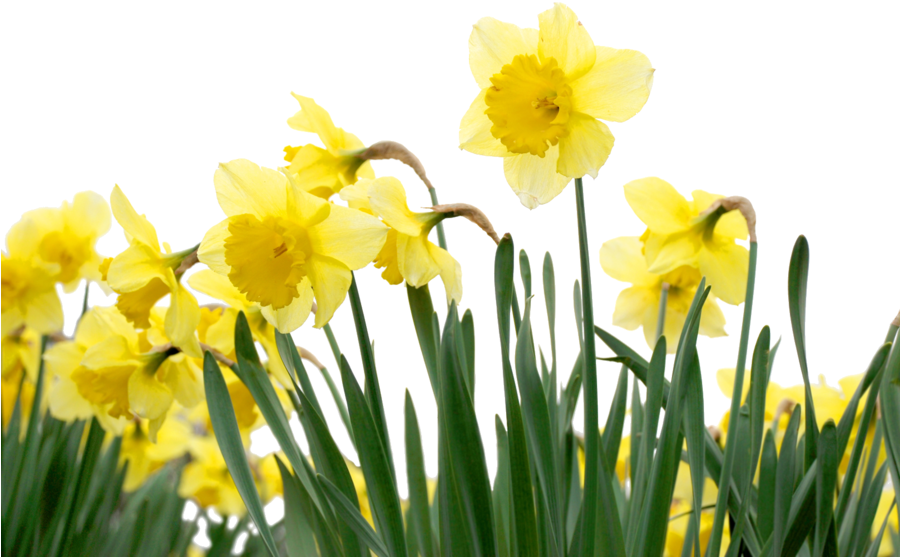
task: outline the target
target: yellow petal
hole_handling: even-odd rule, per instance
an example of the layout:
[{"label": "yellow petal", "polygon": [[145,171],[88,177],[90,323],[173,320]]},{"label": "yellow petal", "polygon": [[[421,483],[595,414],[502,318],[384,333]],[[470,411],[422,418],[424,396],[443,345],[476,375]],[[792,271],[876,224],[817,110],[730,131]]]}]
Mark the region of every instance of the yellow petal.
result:
[{"label": "yellow petal", "polygon": [[321,328],[329,321],[346,296],[350,286],[352,278],[351,271],[342,263],[332,258],[318,254],[313,254],[308,261],[306,266],[308,273],[308,278],[312,286],[317,306],[317,310],[314,328]]},{"label": "yellow petal", "polygon": [[128,378],[128,400],[131,411],[140,416],[151,420],[166,414],[173,401],[173,396],[171,390],[156,378],[157,373],[149,373],[145,370],[139,368]]},{"label": "yellow petal", "polygon": [[234,333],[236,320],[238,313],[235,309],[226,309],[223,313],[221,317],[206,330],[205,343],[215,348],[224,354],[231,354],[234,350]]},{"label": "yellow petal", "polygon": [[274,170],[260,167],[254,163],[245,159],[238,159],[230,162],[220,164],[214,175],[214,181],[219,205],[227,216],[250,214],[262,220],[270,216],[284,216],[287,197],[287,180],[284,175]]},{"label": "yellow petal", "polygon": [[682,266],[696,266],[700,240],[698,236],[685,232],[665,236],[663,235],[650,234],[644,245],[645,256],[649,266],[648,271],[657,274],[664,274],[672,271]]},{"label": "yellow petal", "polygon": [[485,95],[488,89],[483,89],[476,97],[463,117],[460,125],[459,136],[460,148],[475,154],[490,156],[508,156],[513,155],[502,142],[491,134],[492,122],[485,113],[488,107],[485,102]]},{"label": "yellow petal", "polygon": [[372,211],[369,203],[368,188],[372,181],[371,179],[360,179],[354,184],[343,187],[339,193],[340,198],[348,203],[349,208],[365,211],[371,213]]},{"label": "yellow petal", "polygon": [[560,155],[559,145],[549,147],[544,157],[528,154],[516,155],[504,158],[504,172],[508,183],[519,198],[520,202],[529,209],[536,209],[539,205],[546,204],[561,192],[572,179],[557,172],[557,165]]},{"label": "yellow petal", "polygon": [[146,285],[136,290],[120,294],[117,299],[116,307],[128,321],[138,328],[147,329],[151,328],[150,319],[151,313],[156,303],[170,292],[169,286],[160,277],[153,277]]},{"label": "yellow petal", "polygon": [[618,295],[613,316],[613,324],[628,330],[634,330],[643,324],[646,310],[658,306],[658,295],[654,295],[653,289],[637,286],[624,289]]},{"label": "yellow petal", "polygon": [[181,405],[187,408],[194,407],[204,399],[204,390],[202,378],[202,371],[192,358],[187,357],[183,352],[168,357],[159,368],[159,373],[164,383],[170,390],[174,398]]},{"label": "yellow petal", "polygon": [[712,293],[723,301],[732,305],[738,305],[744,301],[749,263],[749,252],[745,247],[730,243],[712,243],[706,242],[699,255],[699,268],[701,272],[707,279],[707,283],[712,289]]},{"label": "yellow petal", "polygon": [[587,31],[570,8],[561,3],[556,3],[554,7],[544,12],[539,15],[539,34],[538,53],[543,63],[551,57],[556,60],[559,66],[565,73],[567,79],[571,81],[588,73],[593,66],[597,55],[595,46]]},{"label": "yellow petal", "polygon": [[344,186],[340,178],[343,167],[341,159],[328,151],[314,145],[309,144],[301,147],[288,168],[289,172],[297,175],[297,181],[304,190],[324,199],[328,198]]},{"label": "yellow petal", "polygon": [[[733,393],[735,382],[735,368],[725,368],[718,370],[716,375],[717,383],[723,395],[727,398],[731,399]],[[742,394],[742,404],[746,399],[749,392],[750,382],[751,378],[749,373],[745,372],[743,379]]]},{"label": "yellow petal", "polygon": [[115,307],[106,307],[94,306],[79,320],[75,335],[75,341],[83,347],[88,347],[101,342],[112,335],[122,336],[134,352],[138,350],[138,336],[133,327]]},{"label": "yellow petal", "polygon": [[165,278],[168,267],[158,251],[149,245],[141,243],[135,243],[113,259],[109,267],[107,275],[107,282],[112,289],[119,293],[135,291],[143,287],[154,278]]},{"label": "yellow petal", "polygon": [[331,150],[343,149],[344,147],[340,131],[334,124],[329,114],[311,98],[298,95],[292,92],[292,96],[299,102],[302,109],[287,121],[292,128],[302,131],[316,133],[327,148]]},{"label": "yellow petal", "polygon": [[368,189],[369,203],[374,213],[382,218],[384,222],[399,233],[411,236],[419,235],[423,228],[423,223],[416,219],[416,215],[408,208],[405,191],[400,181],[392,177],[383,177],[370,182]]},{"label": "yellow petal", "polygon": [[384,244],[388,228],[375,217],[361,211],[334,205],[328,217],[309,231],[310,242],[315,253],[325,254],[345,264],[349,269],[354,270],[364,267],[374,259]]},{"label": "yellow petal", "polygon": [[252,305],[247,299],[230,281],[227,277],[209,269],[204,269],[195,273],[188,278],[188,284],[194,289],[213,298],[220,300],[233,307],[238,309],[242,309]]},{"label": "yellow petal", "polygon": [[174,274],[169,270],[170,275],[169,280],[171,291],[171,304],[166,313],[165,322],[165,331],[172,344],[191,356],[200,359],[202,355],[195,332],[200,322],[200,310],[195,297],[175,279]]},{"label": "yellow petal", "polygon": [[490,78],[501,70],[504,65],[509,64],[516,55],[525,54],[537,54],[538,48],[538,30],[528,28],[522,29],[513,24],[505,23],[490,17],[484,17],[475,24],[469,38],[469,65],[476,82],[481,89],[491,87]]},{"label": "yellow petal", "polygon": [[313,297],[313,292],[309,277],[304,277],[298,285],[298,297],[294,298],[289,305],[276,310],[269,306],[264,306],[261,311],[266,321],[283,333],[286,334],[298,329],[306,320],[311,312]]},{"label": "yellow petal", "polygon": [[408,284],[417,288],[423,286],[440,274],[441,269],[429,252],[428,244],[430,243],[425,235],[413,236],[398,233],[397,242],[397,254],[399,271]]},{"label": "yellow petal", "polygon": [[711,206],[713,202],[724,197],[723,195],[709,193],[702,190],[694,190],[692,193],[692,201],[690,202],[693,214],[699,214]]},{"label": "yellow petal", "polygon": [[596,179],[597,173],[606,161],[613,147],[614,138],[608,127],[602,122],[583,113],[573,112],[566,126],[568,133],[559,140],[559,158],[557,170],[560,174],[573,178],[579,178],[588,175]]},{"label": "yellow petal", "polygon": [[654,176],[630,182],[624,186],[626,200],[640,220],[655,234],[671,234],[684,230],[690,226],[690,222],[693,217],[689,203],[671,184]]},{"label": "yellow petal", "polygon": [[110,208],[105,199],[97,193],[90,191],[83,191],[75,195],[70,209],[67,213],[66,224],[74,235],[81,237],[98,238],[109,231],[111,223]]},{"label": "yellow petal", "polygon": [[640,286],[649,286],[657,284],[660,280],[658,276],[648,272],[645,258],[642,252],[643,245],[638,237],[620,237],[605,242],[600,248],[600,264],[606,274],[617,280]]},{"label": "yellow petal", "polygon": [[648,99],[652,85],[654,71],[648,58],[638,51],[603,47],[596,47],[596,60],[590,71],[572,84],[572,109],[606,121],[624,122],[639,112]]},{"label": "yellow petal", "polygon": [[720,216],[714,228],[714,234],[725,238],[745,240],[749,234],[746,221],[740,211],[732,210]]},{"label": "yellow petal", "polygon": [[428,241],[427,248],[430,256],[440,269],[440,275],[447,294],[448,304],[453,300],[458,304],[461,300],[463,291],[461,266],[446,250]]},{"label": "yellow petal", "polygon": [[214,226],[207,231],[198,249],[198,259],[215,272],[227,276],[231,270],[230,266],[225,262],[225,241],[230,235],[228,228],[230,220],[225,219]]},{"label": "yellow petal", "polygon": [[329,203],[322,198],[307,192],[299,181],[297,175],[288,175],[289,186],[287,198],[287,215],[301,226],[305,228],[309,228],[323,221],[330,213],[333,204]]},{"label": "yellow petal", "polygon": [[116,185],[113,190],[110,197],[110,203],[113,214],[120,225],[121,225],[130,241],[136,241],[146,245],[158,252],[159,250],[159,244],[156,231],[152,224],[144,216],[137,213],[118,185]]},{"label": "yellow petal", "polygon": [[[51,289],[37,295],[31,299],[26,307],[24,321],[37,332],[43,334],[47,334],[59,331],[63,328],[64,318],[61,303],[58,295],[55,289]],[[5,330],[3,334],[8,334]]]},{"label": "yellow petal", "polygon": [[48,397],[50,413],[57,419],[65,421],[73,421],[77,419],[90,419],[94,414],[92,405],[79,394],[77,386],[69,377],[64,377],[58,376],[56,380],[51,386]]},{"label": "yellow petal", "polygon": [[724,328],[726,323],[724,314],[714,297],[710,295],[704,304],[701,314],[699,334],[712,338],[728,336]]}]

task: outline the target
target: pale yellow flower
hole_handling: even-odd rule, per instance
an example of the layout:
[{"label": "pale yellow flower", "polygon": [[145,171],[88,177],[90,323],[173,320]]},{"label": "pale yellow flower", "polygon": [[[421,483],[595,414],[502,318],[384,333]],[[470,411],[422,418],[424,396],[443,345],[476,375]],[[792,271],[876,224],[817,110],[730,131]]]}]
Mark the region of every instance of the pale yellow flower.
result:
[{"label": "pale yellow flower", "polygon": [[191,431],[189,424],[179,419],[169,419],[159,430],[155,442],[148,436],[147,429],[150,425],[143,421],[130,421],[122,435],[122,440],[119,460],[123,465],[127,460],[128,466],[123,486],[124,490],[129,492],[141,487],[148,477],[161,468],[167,463],[187,453],[189,449],[189,443]]},{"label": "pale yellow flower", "polygon": [[285,334],[301,326],[310,313],[314,297],[317,304],[315,327],[325,326],[346,296],[352,279],[351,271],[363,267],[373,259],[384,244],[387,228],[371,215],[329,203],[304,191],[296,182],[273,170],[262,168],[247,160],[237,160],[220,165],[214,176],[218,200],[227,218],[208,231],[198,251],[200,260],[216,272],[229,278],[232,284],[251,301],[260,304],[264,318]]},{"label": "pale yellow flower", "polygon": [[297,175],[297,183],[307,191],[325,199],[338,192],[345,186],[355,183],[358,178],[375,178],[374,173],[369,162],[355,156],[366,147],[356,136],[334,125],[329,114],[312,99],[292,93],[302,108],[287,122],[295,130],[317,134],[325,148],[309,144],[299,147],[285,147],[285,160],[290,163],[285,172]]},{"label": "pale yellow flower", "polygon": [[654,72],[647,57],[637,51],[595,46],[587,31],[570,8],[560,3],[539,15],[539,29],[524,29],[486,16],[477,22],[469,38],[469,65],[480,91],[461,121],[459,136],[460,148],[481,155],[504,157],[504,171],[509,184],[524,206],[533,209],[554,199],[572,179],[589,175],[595,178],[610,154],[615,139],[607,125],[599,120],[624,122],[640,111],[649,96]]},{"label": "pale yellow flower", "polygon": [[[675,353],[689,309],[701,279],[700,273],[694,268],[683,266],[663,274],[655,274],[648,271],[647,264],[642,252],[642,243],[638,237],[620,237],[603,243],[600,252],[600,262],[604,271],[613,278],[633,285],[620,293],[617,299],[613,319],[614,325],[630,330],[642,327],[646,341],[651,348],[656,344],[656,331],[663,283],[669,284],[664,327],[668,353]],[[710,295],[703,306],[700,322],[700,334],[710,337],[725,336],[725,318],[714,296]]]},{"label": "pale yellow flower", "polygon": [[116,305],[120,312],[139,329],[150,328],[149,315],[156,303],[166,295],[170,295],[170,305],[166,313],[165,324],[166,335],[173,345],[194,357],[201,357],[198,341],[195,334],[199,321],[199,309],[196,299],[181,283],[175,272],[192,250],[171,254],[168,245],[164,243],[165,251],[161,251],[155,228],[143,215],[138,214],[119,187],[115,186],[110,198],[113,214],[124,230],[130,246],[105,266],[108,286],[119,295]]},{"label": "pale yellow flower", "polygon": [[382,276],[388,283],[396,285],[405,279],[408,284],[417,288],[423,286],[439,275],[444,284],[448,300],[460,301],[462,296],[461,266],[447,251],[428,240],[429,232],[447,215],[435,212],[415,213],[408,208],[404,187],[395,177],[385,177],[374,180],[361,180],[355,185],[342,190],[341,195],[352,207],[377,215],[390,227],[385,244],[374,260],[376,268],[384,268]]},{"label": "pale yellow flower", "polygon": [[56,290],[56,276],[59,272],[59,265],[46,263],[41,260],[38,253],[41,235],[41,229],[33,219],[24,218],[11,228],[6,237],[7,251],[0,253],[0,274],[2,274],[2,288],[0,292],[2,299],[2,322],[0,334],[5,337],[23,326],[31,327],[42,335],[62,330],[63,325],[63,313],[61,303]]},{"label": "pale yellow flower", "polygon": [[35,382],[37,377],[40,360],[40,337],[33,329],[23,328],[11,335],[3,337],[2,342],[2,424],[5,429],[12,415],[16,401],[21,393],[22,418],[29,418],[34,399]]},{"label": "pale yellow flower", "polygon": [[633,181],[625,185],[625,197],[634,212],[649,228],[642,238],[648,269],[651,273],[664,274],[683,266],[696,267],[705,278],[713,293],[727,304],[738,305],[744,301],[749,263],[749,254],[746,248],[734,242],[738,239],[747,239],[748,231],[744,217],[736,210],[721,214],[717,212],[700,216],[714,201],[723,197],[696,189],[692,194],[694,199],[689,202],[670,184],[658,178],[652,177]]}]

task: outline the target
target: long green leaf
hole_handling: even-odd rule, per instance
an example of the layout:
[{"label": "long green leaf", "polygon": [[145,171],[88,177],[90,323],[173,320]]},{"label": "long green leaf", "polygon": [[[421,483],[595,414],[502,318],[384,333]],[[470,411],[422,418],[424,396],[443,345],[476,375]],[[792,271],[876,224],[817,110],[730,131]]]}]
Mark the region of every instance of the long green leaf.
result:
[{"label": "long green leaf", "polygon": [[798,404],[792,411],[789,422],[781,443],[781,450],[778,456],[775,485],[773,548],[773,554],[777,557],[782,555],[787,528],[792,496],[794,491],[794,480],[797,437],[800,420],[801,408]]},{"label": "long green leaf", "polygon": [[345,495],[324,476],[320,475],[318,477],[322,485],[325,494],[342,520],[350,526],[361,540],[374,552],[380,557],[390,557],[394,555],[362,516],[360,512]]},{"label": "long green leaf", "polygon": [[218,444],[236,486],[247,508],[249,514],[258,528],[270,555],[277,557],[278,554],[273,536],[265,517],[262,504],[247,460],[228,390],[214,357],[207,351],[204,358],[204,382],[210,417]]},{"label": "long green leaf", "polygon": [[774,528],[774,519],[777,459],[777,451],[773,433],[771,429],[766,431],[762,451],[759,479],[759,496],[757,509],[758,523],[760,538],[764,543],[770,538]]},{"label": "long green leaf", "polygon": [[438,344],[439,333],[435,330],[433,302],[427,284],[418,288],[407,285],[407,291],[411,313],[426,368],[435,396],[439,396],[438,359],[439,349]]},{"label": "long green leaf", "polygon": [[408,484],[409,492],[409,508],[407,528],[412,531],[422,557],[433,557],[435,548],[432,543],[431,522],[428,501],[427,481],[424,464],[424,458],[418,421],[414,405],[408,390],[405,396],[405,440]]},{"label": "long green leaf", "polygon": [[819,463],[816,481],[816,518],[813,557],[821,557],[824,552],[829,530],[833,530],[833,503],[835,487],[837,481],[839,458],[836,427],[833,421],[829,419],[823,427],[819,439],[817,460]]}]

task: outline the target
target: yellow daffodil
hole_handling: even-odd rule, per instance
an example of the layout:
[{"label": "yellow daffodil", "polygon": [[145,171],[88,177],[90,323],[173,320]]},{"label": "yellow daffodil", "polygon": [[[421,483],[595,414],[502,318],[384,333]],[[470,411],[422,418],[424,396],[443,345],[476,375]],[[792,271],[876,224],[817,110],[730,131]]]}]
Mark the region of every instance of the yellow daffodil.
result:
[{"label": "yellow daffodil", "polygon": [[356,210],[334,205],[304,191],[296,182],[273,170],[262,168],[247,160],[237,160],[220,165],[215,174],[215,184],[219,203],[227,218],[208,231],[199,249],[199,259],[217,273],[229,278],[232,284],[251,301],[259,304],[266,320],[285,334],[301,326],[310,313],[314,297],[317,304],[315,327],[324,326],[345,298],[352,279],[351,271],[362,267],[373,260],[386,241],[387,227],[372,216]]},{"label": "yellow daffodil", "polygon": [[200,358],[201,354],[195,332],[199,322],[199,309],[196,299],[181,283],[176,271],[192,250],[172,254],[167,244],[163,244],[166,249],[161,251],[155,228],[143,215],[138,214],[119,187],[115,186],[110,198],[113,214],[124,230],[130,245],[125,251],[103,265],[109,287],[119,295],[116,305],[120,312],[139,329],[150,328],[149,318],[151,310],[161,298],[169,294],[171,299],[165,320],[166,335],[172,344],[194,357]]},{"label": "yellow daffodil", "polygon": [[252,302],[232,284],[229,278],[207,269],[194,273],[188,280],[189,285],[196,290],[226,303],[231,307],[219,308],[220,312],[211,311],[209,317],[201,320],[201,341],[214,347],[233,360],[235,322],[239,311],[244,312],[254,338],[263,348],[267,357],[266,367],[285,389],[292,390],[293,385],[278,351],[275,339],[275,328],[264,319],[259,305]]},{"label": "yellow daffodil", "polygon": [[749,262],[748,250],[734,241],[746,239],[748,235],[747,223],[738,211],[731,211],[723,214],[716,212],[701,216],[703,212],[722,196],[697,190],[692,193],[693,201],[688,201],[668,183],[658,178],[652,177],[633,181],[624,186],[626,199],[635,213],[649,228],[643,238],[646,261],[651,273],[664,274],[684,266],[696,267],[705,278],[715,295],[726,303],[737,305],[744,301]]},{"label": "yellow daffodil", "polygon": [[374,173],[369,162],[355,156],[365,148],[364,144],[354,135],[334,125],[329,114],[312,99],[291,93],[301,106],[301,110],[287,120],[290,127],[299,131],[317,134],[325,148],[309,144],[299,147],[285,147],[285,160],[290,163],[286,171],[297,176],[297,181],[303,189],[315,195],[326,199],[346,186],[355,183],[358,178],[375,178]]},{"label": "yellow daffodil", "polygon": [[[33,253],[20,253],[1,251],[0,256],[0,270],[2,277],[0,284],[0,337],[10,335],[22,326],[28,326],[42,334],[47,334],[62,330],[65,321],[62,302],[53,277],[47,269],[36,264]],[[7,234],[6,245],[10,247],[9,237]]]},{"label": "yellow daffodil", "polygon": [[[604,271],[612,278],[633,284],[618,295],[612,324],[632,331],[642,326],[646,341],[651,348],[657,343],[655,338],[663,284],[668,284],[668,292],[664,330],[667,341],[667,352],[674,353],[692,301],[701,278],[700,274],[696,269],[686,266],[679,267],[663,274],[655,274],[648,271],[646,260],[641,252],[642,244],[638,237],[619,237],[603,244],[600,251],[600,262]],[[725,336],[725,318],[714,297],[710,294],[705,303],[700,318],[700,334],[711,337]]]},{"label": "yellow daffodil", "polygon": [[110,229],[110,209],[104,198],[94,192],[86,191],[75,195],[72,202],[64,201],[60,208],[41,208],[27,212],[9,233],[19,236],[23,241],[33,243],[26,250],[35,254],[44,263],[56,270],[54,279],[62,283],[66,292],[72,292],[83,278],[97,283],[102,278],[98,269],[102,258],[95,252],[95,243]]},{"label": "yellow daffodil", "polygon": [[119,459],[121,463],[128,462],[128,467],[123,485],[123,489],[128,492],[133,491],[142,485],[148,477],[169,462],[187,453],[189,448],[190,426],[184,421],[177,419],[170,419],[159,429],[156,441],[152,441],[145,430],[150,426],[143,421],[130,421],[122,436],[122,441]]},{"label": "yellow daffodil", "polygon": [[22,418],[27,418],[30,414],[34,399],[34,390],[40,362],[40,336],[31,328],[22,328],[13,334],[3,337],[2,342],[2,425],[5,430],[10,419],[21,389]]},{"label": "yellow daffodil", "polygon": [[78,324],[74,340],[58,343],[48,350],[45,357],[52,379],[50,385],[50,407],[52,415],[62,420],[86,419],[94,414],[108,430],[119,433],[127,419],[135,415],[149,420],[151,440],[163,423],[174,400],[187,407],[195,406],[203,397],[202,372],[193,359],[173,349],[154,349],[144,333],[139,334],[115,308],[96,307],[87,312]]},{"label": "yellow daffodil", "polygon": [[461,121],[459,134],[460,148],[481,155],[503,157],[506,179],[523,204],[530,209],[549,202],[573,179],[589,175],[595,178],[610,154],[615,139],[607,125],[599,120],[624,122],[640,111],[649,96],[654,71],[647,57],[637,51],[595,46],[587,31],[570,8],[558,3],[539,15],[539,29],[524,29],[486,16],[477,22],[469,38],[469,65],[480,91]]},{"label": "yellow daffodil", "polygon": [[355,185],[342,189],[341,196],[351,207],[379,216],[390,227],[385,244],[374,260],[376,268],[384,268],[382,276],[389,284],[398,285],[405,279],[408,284],[417,288],[423,286],[439,275],[444,284],[448,300],[460,301],[462,296],[461,266],[447,251],[428,240],[429,232],[447,215],[437,212],[415,213],[408,208],[405,191],[399,180],[390,176],[373,180],[361,180]]}]

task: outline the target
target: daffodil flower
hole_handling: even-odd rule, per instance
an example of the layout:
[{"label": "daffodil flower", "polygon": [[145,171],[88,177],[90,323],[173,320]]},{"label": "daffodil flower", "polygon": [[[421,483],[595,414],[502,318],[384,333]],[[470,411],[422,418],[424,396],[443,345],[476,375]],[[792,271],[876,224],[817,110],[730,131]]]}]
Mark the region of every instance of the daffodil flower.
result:
[{"label": "daffodil flower", "polygon": [[254,339],[262,345],[267,357],[266,366],[269,371],[285,389],[293,390],[293,384],[278,351],[275,336],[275,328],[263,316],[259,305],[252,302],[231,283],[228,277],[208,269],[195,272],[188,280],[189,285],[197,291],[224,302],[230,307],[215,309],[201,308],[202,319],[198,333],[202,342],[216,348],[234,361],[234,329],[238,313],[243,310]]},{"label": "daffodil flower", "polygon": [[[73,292],[82,278],[98,283],[101,278],[98,268],[102,259],[95,251],[96,241],[110,229],[110,212],[108,204],[101,196],[86,190],[75,195],[72,202],[64,201],[60,208],[40,208],[25,213],[19,223],[14,226],[11,234],[18,235],[22,241],[30,243],[26,251],[33,253],[43,262],[56,268],[55,280],[62,283],[66,292]],[[25,228],[20,233],[15,228]]]},{"label": "daffodil flower", "polygon": [[287,120],[290,127],[299,131],[317,134],[325,148],[309,144],[299,147],[285,147],[285,160],[291,164],[285,170],[297,176],[297,181],[306,191],[325,199],[338,192],[345,186],[355,183],[358,178],[375,178],[370,162],[354,156],[365,149],[365,145],[354,135],[335,126],[329,114],[312,99],[291,93],[301,106],[301,110]]},{"label": "daffodil flower", "polygon": [[202,371],[192,359],[173,348],[155,348],[147,341],[146,333],[140,333],[114,308],[94,307],[80,319],[73,341],[58,342],[46,352],[45,358],[50,374],[50,411],[57,418],[66,421],[96,416],[106,430],[120,434],[127,420],[136,415],[150,421],[150,434],[152,439],[165,421],[167,413],[175,400],[185,407],[195,406],[203,398]]},{"label": "daffodil flower", "polygon": [[[640,237],[620,237],[603,243],[600,252],[600,262],[604,271],[613,279],[633,284],[621,292],[617,298],[613,319],[614,325],[630,330],[642,327],[646,341],[651,348],[656,344],[656,333],[661,295],[664,283],[668,285],[668,291],[664,328],[664,334],[667,339],[667,353],[674,353],[691,304],[701,279],[700,273],[692,267],[682,266],[664,274],[655,274],[649,271],[643,254]],[[710,295],[703,306],[700,323],[700,334],[710,337],[725,336],[725,318],[714,296]]]},{"label": "daffodil flower", "polygon": [[165,243],[165,252],[161,251],[155,228],[143,215],[138,214],[119,187],[115,186],[111,195],[112,213],[123,228],[130,245],[126,250],[104,265],[107,283],[112,290],[119,294],[116,305],[121,313],[138,328],[145,329],[150,327],[149,313],[159,300],[168,294],[172,298],[165,319],[166,335],[173,345],[194,357],[200,357],[201,353],[195,333],[199,320],[199,309],[196,299],[181,283],[175,272],[184,260],[194,250],[172,253]]},{"label": "daffodil flower", "polygon": [[404,188],[397,178],[385,177],[373,180],[361,180],[355,185],[342,190],[341,195],[351,206],[381,217],[390,228],[385,245],[374,259],[376,268],[385,268],[381,276],[390,284],[399,284],[405,279],[408,284],[417,288],[423,286],[439,275],[444,283],[448,301],[460,302],[462,295],[461,266],[447,251],[428,240],[429,233],[446,215],[438,212],[422,213],[412,212],[408,207]]},{"label": "daffodil flower", "polygon": [[121,447],[119,455],[120,464],[129,463],[123,485],[123,491],[131,492],[142,486],[148,477],[169,462],[180,457],[188,452],[191,433],[189,424],[182,420],[173,419],[168,421],[159,429],[155,442],[151,439],[146,430],[149,427],[145,420],[130,421],[122,435]]},{"label": "daffodil flower", "polygon": [[40,351],[40,336],[32,329],[24,327],[19,330],[2,338],[2,423],[4,430],[11,417],[15,404],[21,390],[22,415],[27,418],[30,414],[34,399],[35,382],[37,377],[41,356]]},{"label": "daffodil flower", "polygon": [[356,210],[331,204],[305,191],[297,182],[276,171],[262,168],[247,160],[236,160],[219,166],[214,179],[219,203],[227,218],[208,231],[199,248],[199,259],[213,270],[229,278],[232,284],[251,301],[262,306],[262,315],[281,332],[288,333],[302,325],[311,311],[314,297],[317,304],[315,327],[324,326],[345,298],[352,280],[351,271],[361,268],[373,260],[386,241],[387,227],[372,216]]},{"label": "daffodil flower", "polygon": [[459,134],[460,148],[481,155],[504,157],[504,171],[509,184],[524,206],[533,209],[555,198],[572,179],[589,175],[595,178],[611,152],[615,138],[603,121],[624,122],[639,112],[649,96],[654,72],[647,57],[637,51],[595,46],[590,36],[573,11],[561,3],[539,15],[539,29],[525,29],[487,17],[478,21],[469,37],[469,65],[480,91],[461,121]]},{"label": "daffodil flower", "polygon": [[2,324],[0,333],[4,338],[23,326],[31,327],[42,335],[62,330],[64,320],[61,302],[57,293],[55,276],[59,273],[59,265],[46,263],[41,260],[38,253],[41,235],[41,229],[32,218],[23,218],[11,228],[6,237],[7,250],[0,254],[0,274],[2,274],[2,289],[0,293],[2,301]]},{"label": "daffodil flower", "polygon": [[658,178],[651,177],[633,181],[625,185],[625,197],[634,212],[649,229],[642,238],[648,269],[651,273],[664,274],[683,266],[695,267],[705,276],[713,294],[728,304],[737,305],[744,301],[749,262],[749,251],[734,241],[746,239],[748,235],[747,223],[739,211],[702,213],[722,196],[695,189],[692,201],[688,201],[670,184]]}]

